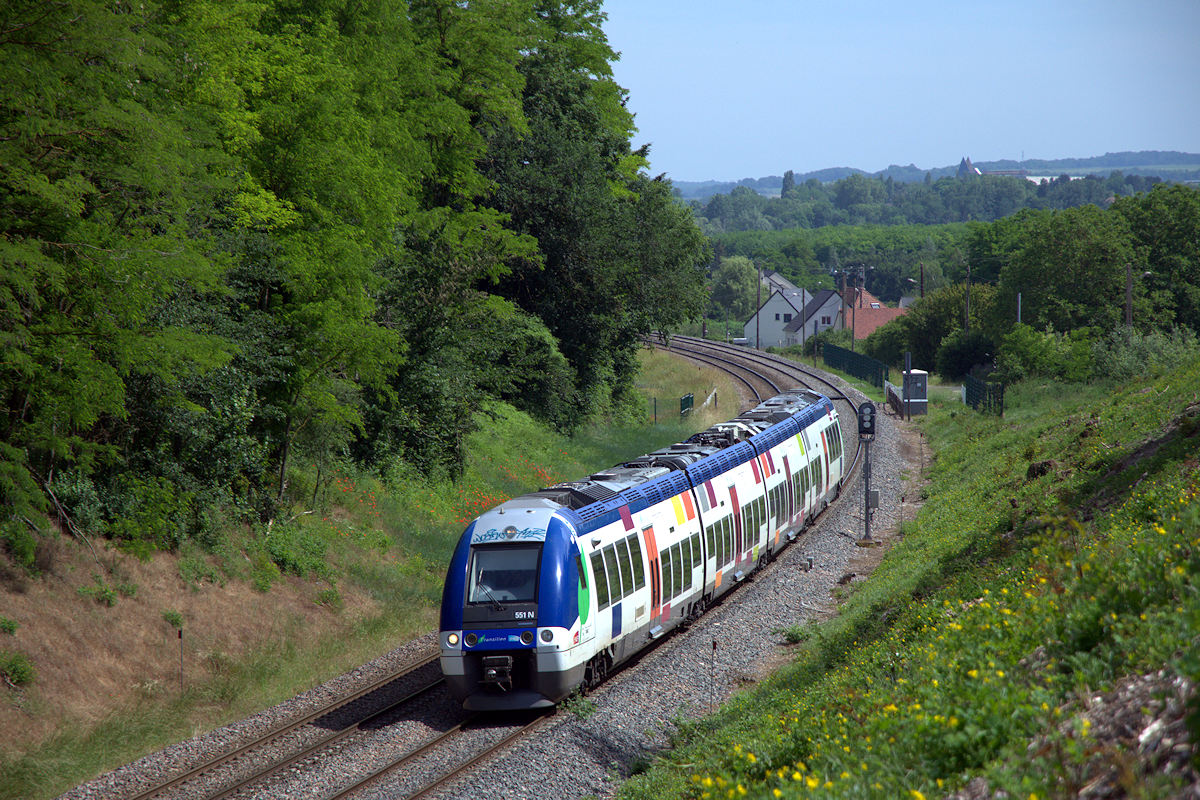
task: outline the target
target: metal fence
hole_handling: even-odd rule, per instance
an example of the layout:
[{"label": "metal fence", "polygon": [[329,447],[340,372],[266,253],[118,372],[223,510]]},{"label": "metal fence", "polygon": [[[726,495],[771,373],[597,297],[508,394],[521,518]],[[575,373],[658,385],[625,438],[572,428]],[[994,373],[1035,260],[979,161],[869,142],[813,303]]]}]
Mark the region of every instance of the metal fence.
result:
[{"label": "metal fence", "polygon": [[882,389],[889,376],[889,369],[887,365],[875,359],[825,342],[822,348],[823,359],[826,365],[833,367],[866,381]]},{"label": "metal fence", "polygon": [[964,403],[979,411],[986,413],[993,413],[1003,417],[1004,407],[1004,384],[995,384],[982,381],[970,376],[965,376],[963,386],[963,397]]}]

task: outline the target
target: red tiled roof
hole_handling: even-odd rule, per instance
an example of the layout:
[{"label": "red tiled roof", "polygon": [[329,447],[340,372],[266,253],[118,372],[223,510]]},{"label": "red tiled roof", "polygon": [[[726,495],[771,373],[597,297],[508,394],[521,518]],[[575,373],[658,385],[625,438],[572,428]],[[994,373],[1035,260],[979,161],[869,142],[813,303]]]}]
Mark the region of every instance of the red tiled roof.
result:
[{"label": "red tiled roof", "polygon": [[886,323],[907,313],[907,309],[888,307],[864,289],[860,292],[861,296],[856,298],[853,289],[847,289],[847,303],[845,324],[847,328],[853,327],[855,340],[861,340]]}]

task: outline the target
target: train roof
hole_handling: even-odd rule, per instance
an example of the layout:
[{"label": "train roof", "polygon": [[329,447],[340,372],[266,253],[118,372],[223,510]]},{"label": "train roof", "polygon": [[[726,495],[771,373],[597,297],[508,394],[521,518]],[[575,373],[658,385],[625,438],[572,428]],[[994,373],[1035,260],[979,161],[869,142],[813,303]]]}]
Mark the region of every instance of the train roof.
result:
[{"label": "train roof", "polygon": [[832,403],[824,396],[809,390],[795,390],[777,395],[727,421],[716,424],[682,442],[668,446],[578,480],[562,482],[509,500],[492,510],[501,514],[520,510],[557,509],[579,529],[594,529],[615,520],[624,505],[636,511],[677,495],[726,471],[796,434],[816,418],[832,410]]},{"label": "train roof", "polygon": [[[549,487],[533,494],[540,496],[557,496],[563,499],[564,514],[579,530],[600,528],[617,518],[621,507],[629,505],[630,511],[637,511],[677,495],[726,471],[796,434],[816,418],[832,410],[832,404],[824,396],[808,390],[797,390],[772,397],[733,419],[715,425],[681,442],[647,454],[584,479]],[[580,502],[590,497],[592,502]]]}]

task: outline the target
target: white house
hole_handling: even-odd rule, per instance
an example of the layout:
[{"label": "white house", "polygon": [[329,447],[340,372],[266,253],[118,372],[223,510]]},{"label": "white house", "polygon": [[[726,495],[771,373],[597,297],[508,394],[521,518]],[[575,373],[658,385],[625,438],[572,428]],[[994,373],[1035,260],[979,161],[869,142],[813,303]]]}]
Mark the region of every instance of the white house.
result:
[{"label": "white house", "polygon": [[773,291],[770,296],[744,326],[744,335],[751,346],[760,348],[771,346],[783,347],[786,343],[785,328],[797,318],[802,318],[805,305],[813,298],[803,289],[792,290]]},{"label": "white house", "polygon": [[793,318],[792,322],[784,328],[784,345],[802,344],[807,339],[822,331],[832,328],[845,328],[841,295],[836,290],[826,289],[817,292],[804,307],[802,314]]}]

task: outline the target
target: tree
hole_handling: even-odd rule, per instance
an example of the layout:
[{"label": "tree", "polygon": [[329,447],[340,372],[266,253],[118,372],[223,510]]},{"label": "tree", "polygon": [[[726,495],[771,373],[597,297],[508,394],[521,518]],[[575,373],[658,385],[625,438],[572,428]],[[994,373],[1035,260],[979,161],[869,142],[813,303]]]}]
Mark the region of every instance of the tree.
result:
[{"label": "tree", "polygon": [[795,188],[795,178],[793,170],[787,170],[783,175],[780,198],[787,198],[791,196]]},{"label": "tree", "polygon": [[1136,282],[1135,289],[1140,293],[1144,285],[1150,296],[1148,308],[1135,308],[1134,319],[1138,327],[1156,324],[1166,328],[1172,320],[1200,333],[1200,190],[1176,184],[1154,186],[1147,195],[1118,199],[1110,209],[1128,222],[1136,255],[1134,272],[1137,276],[1148,270],[1152,275]]},{"label": "tree", "polygon": [[1085,206],[1027,218],[1025,244],[1001,270],[997,307],[1009,322],[1015,320],[1017,293],[1022,295],[1022,321],[1038,329],[1049,326],[1060,333],[1091,325],[1106,331],[1118,325],[1122,318],[1126,267],[1133,255],[1126,219],[1118,215],[1105,213],[1095,206]]},{"label": "tree", "polygon": [[757,271],[753,262],[744,256],[731,256],[722,260],[715,270],[712,279],[711,300],[714,311],[720,316],[744,321],[756,310],[757,284]]}]

